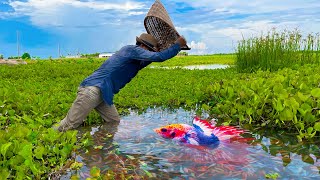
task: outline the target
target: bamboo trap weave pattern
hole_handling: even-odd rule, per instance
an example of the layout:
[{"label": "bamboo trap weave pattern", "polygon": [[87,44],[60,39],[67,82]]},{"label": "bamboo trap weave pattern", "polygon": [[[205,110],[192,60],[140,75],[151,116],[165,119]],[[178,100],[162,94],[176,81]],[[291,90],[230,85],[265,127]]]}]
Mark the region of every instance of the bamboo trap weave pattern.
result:
[{"label": "bamboo trap weave pattern", "polygon": [[[171,46],[177,40],[180,35],[179,34],[176,30],[168,14],[168,13],[160,1],[161,0],[156,0],[154,4],[151,7],[147,15],[144,20],[144,25],[146,29],[146,31],[154,37],[159,41],[159,49],[162,50],[167,48]],[[190,48],[186,46],[181,48],[188,51]]]}]

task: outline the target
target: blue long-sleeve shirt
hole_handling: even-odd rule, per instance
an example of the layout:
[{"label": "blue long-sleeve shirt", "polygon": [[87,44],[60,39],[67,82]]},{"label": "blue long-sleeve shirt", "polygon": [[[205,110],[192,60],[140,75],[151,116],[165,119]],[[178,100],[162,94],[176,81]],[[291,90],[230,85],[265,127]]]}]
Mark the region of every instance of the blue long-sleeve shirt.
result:
[{"label": "blue long-sleeve shirt", "polygon": [[102,93],[102,98],[107,104],[112,105],[113,103],[113,98],[114,94],[118,93],[121,88],[122,88],[134,78],[138,72],[140,70],[148,65],[153,62],[162,62],[175,56],[176,56],[181,49],[179,44],[177,43],[169,48],[160,52],[154,52],[146,50],[136,45],[131,45],[125,46],[107,60],[94,72],[83,81],[79,86],[94,86],[99,87]]}]

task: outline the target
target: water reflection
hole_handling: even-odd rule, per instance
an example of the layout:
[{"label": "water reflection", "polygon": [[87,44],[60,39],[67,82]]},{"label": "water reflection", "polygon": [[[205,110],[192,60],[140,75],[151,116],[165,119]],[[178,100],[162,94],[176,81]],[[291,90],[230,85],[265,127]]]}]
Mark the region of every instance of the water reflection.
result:
[{"label": "water reflection", "polygon": [[257,139],[250,144],[238,142],[225,143],[214,149],[199,147],[198,148],[177,144],[167,139],[163,139],[153,132],[153,128],[173,123],[182,123],[191,124],[195,113],[180,109],[173,111],[157,109],[150,109],[145,113],[140,115],[133,112],[129,115],[122,118],[120,124],[105,124],[101,126],[81,128],[79,132],[83,133],[91,131],[94,143],[94,146],[101,146],[97,150],[92,146],[88,151],[84,150],[78,153],[77,160],[86,164],[78,173],[83,180],[89,177],[89,171],[94,165],[101,169],[103,174],[110,170],[114,171],[117,174],[129,174],[137,178],[142,176],[147,178],[166,179],[265,179],[265,174],[272,173],[278,173],[281,179],[319,179],[320,157],[319,146],[315,144],[298,144],[290,140],[292,138],[282,135],[279,137],[269,137],[258,135],[247,134],[246,136],[253,136]]}]

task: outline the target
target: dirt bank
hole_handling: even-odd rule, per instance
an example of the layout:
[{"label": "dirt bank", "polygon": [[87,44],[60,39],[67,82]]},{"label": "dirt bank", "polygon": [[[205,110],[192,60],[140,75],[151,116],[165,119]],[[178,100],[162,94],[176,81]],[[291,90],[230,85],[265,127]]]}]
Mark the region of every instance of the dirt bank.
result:
[{"label": "dirt bank", "polygon": [[27,64],[25,61],[21,60],[5,60],[1,59],[0,61],[0,65],[6,64],[11,65],[26,64]]}]

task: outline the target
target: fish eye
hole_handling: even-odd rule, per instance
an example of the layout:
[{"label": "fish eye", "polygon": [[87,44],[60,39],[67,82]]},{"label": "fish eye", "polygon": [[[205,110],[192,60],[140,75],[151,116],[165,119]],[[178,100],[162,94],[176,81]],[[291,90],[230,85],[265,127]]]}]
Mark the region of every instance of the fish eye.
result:
[{"label": "fish eye", "polygon": [[177,133],[173,132],[169,135],[173,138],[177,135],[175,134]]},{"label": "fish eye", "polygon": [[161,131],[162,132],[167,132],[167,129],[166,128],[162,128]]}]

